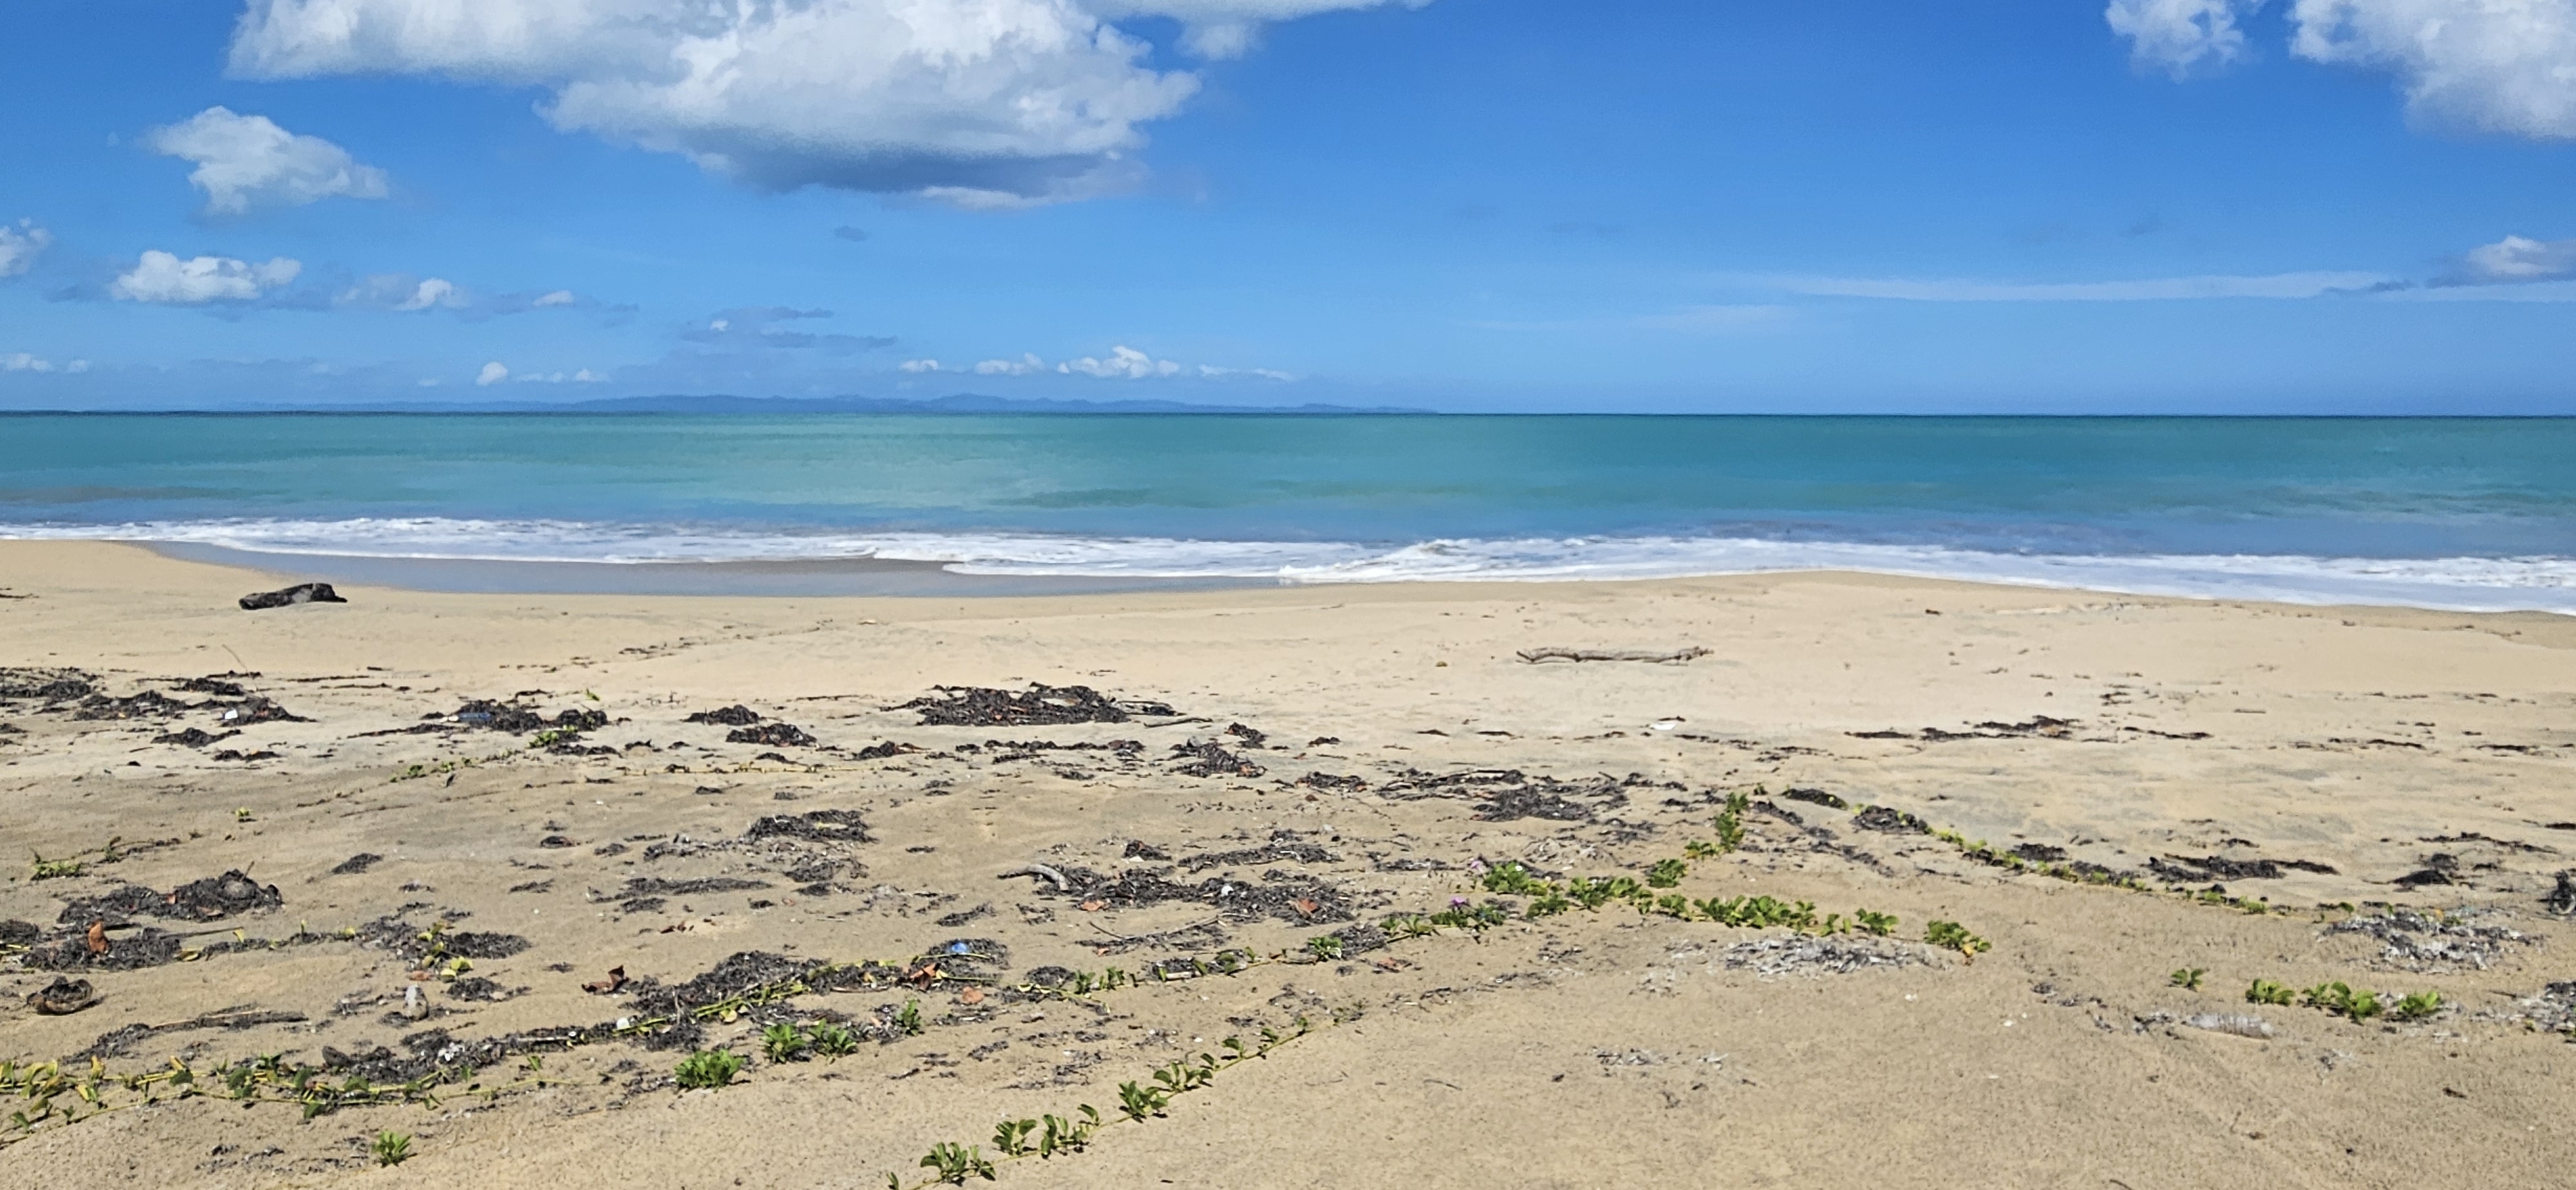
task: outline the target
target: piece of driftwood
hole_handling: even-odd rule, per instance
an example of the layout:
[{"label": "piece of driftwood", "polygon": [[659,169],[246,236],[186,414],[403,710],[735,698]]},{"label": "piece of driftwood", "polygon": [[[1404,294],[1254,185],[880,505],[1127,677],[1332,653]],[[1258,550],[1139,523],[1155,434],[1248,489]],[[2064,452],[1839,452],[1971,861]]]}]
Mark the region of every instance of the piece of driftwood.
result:
[{"label": "piece of driftwood", "polygon": [[1519,651],[1518,656],[1526,662],[1534,663],[1552,660],[1579,662],[1602,661],[1664,663],[1685,662],[1706,655],[1711,651],[1703,647],[1693,646],[1671,651],[1574,649],[1558,647],[1544,647]]},{"label": "piece of driftwood", "polygon": [[274,591],[257,593],[243,596],[236,602],[244,610],[260,610],[314,603],[346,603],[346,599],[338,595],[330,583],[304,583]]}]

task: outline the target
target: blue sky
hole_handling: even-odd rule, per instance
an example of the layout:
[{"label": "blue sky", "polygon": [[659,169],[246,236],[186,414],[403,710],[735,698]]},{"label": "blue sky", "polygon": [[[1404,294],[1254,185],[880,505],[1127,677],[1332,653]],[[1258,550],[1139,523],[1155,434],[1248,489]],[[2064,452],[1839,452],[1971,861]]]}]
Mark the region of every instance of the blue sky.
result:
[{"label": "blue sky", "polygon": [[1227,404],[1395,404],[1462,410],[2576,413],[2576,0],[2149,0],[1798,5],[1608,0],[18,0],[0,64],[0,409],[555,400],[675,393],[1168,399]]}]

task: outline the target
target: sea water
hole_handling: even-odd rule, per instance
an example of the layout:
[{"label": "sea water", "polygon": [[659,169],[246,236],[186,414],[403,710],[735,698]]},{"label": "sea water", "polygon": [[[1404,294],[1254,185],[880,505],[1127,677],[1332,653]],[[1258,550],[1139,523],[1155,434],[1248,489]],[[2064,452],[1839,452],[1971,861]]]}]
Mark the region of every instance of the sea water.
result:
[{"label": "sea water", "polygon": [[2160,594],[2576,612],[2576,419],[2001,418],[1197,415],[571,414],[0,415],[0,538],[108,538],[289,555],[603,564],[868,559],[937,563],[956,574],[1289,582],[1618,579],[1829,568]]}]

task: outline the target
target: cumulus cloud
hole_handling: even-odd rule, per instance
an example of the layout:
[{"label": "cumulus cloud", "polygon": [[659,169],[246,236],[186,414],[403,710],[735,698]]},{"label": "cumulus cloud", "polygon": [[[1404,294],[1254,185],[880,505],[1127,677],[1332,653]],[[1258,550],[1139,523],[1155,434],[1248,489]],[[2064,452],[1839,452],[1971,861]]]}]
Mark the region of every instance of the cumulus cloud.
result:
[{"label": "cumulus cloud", "polygon": [[116,299],[159,304],[196,305],[218,302],[249,302],[292,283],[303,269],[300,262],[283,256],[260,264],[216,256],[200,256],[184,260],[169,252],[149,250],[142,253],[135,267],[113,280],[108,291]]},{"label": "cumulus cloud", "polygon": [[997,358],[981,361],[974,366],[973,371],[979,375],[1028,375],[1046,370],[1047,365],[1035,353],[1028,353],[1018,360]]},{"label": "cumulus cloud", "polygon": [[189,181],[206,193],[208,214],[243,214],[254,208],[303,205],[332,197],[383,199],[390,193],[385,171],[359,163],[341,147],[321,138],[290,133],[266,117],[241,115],[216,105],[181,123],[152,130],[145,142],[155,152],[195,163]]},{"label": "cumulus cloud", "polygon": [[2297,27],[2292,51],[2310,60],[2387,70],[2404,85],[2411,111],[2422,117],[2488,131],[2548,139],[2576,138],[2576,0],[2296,0],[2291,15]]},{"label": "cumulus cloud", "polygon": [[2542,241],[2510,234],[2498,242],[2473,248],[2463,255],[2454,271],[2433,282],[2438,286],[2485,285],[2524,285],[2576,277],[2576,239]]},{"label": "cumulus cloud", "polygon": [[530,305],[535,308],[569,307],[576,304],[579,300],[573,292],[568,290],[556,290],[538,296],[530,301]]},{"label": "cumulus cloud", "polygon": [[[2542,139],[2576,139],[2576,0],[2290,0],[2291,53],[2309,61],[2387,72],[2399,79],[2412,114],[2429,122]],[[2241,21],[2263,5],[2264,0],[2110,0],[2104,16],[2115,31],[2131,40],[2137,62],[2166,69],[2178,77],[2239,61],[2248,55]]]},{"label": "cumulus cloud", "polygon": [[507,366],[496,360],[485,364],[480,370],[474,382],[479,386],[489,386],[503,382],[509,379],[511,373]]},{"label": "cumulus cloud", "polygon": [[2239,15],[2257,6],[2261,0],[2110,0],[2105,16],[2113,31],[2131,40],[2133,59],[2139,66],[2160,68],[2179,78],[2200,70],[2223,66],[2245,58],[2247,42],[2239,23]]},{"label": "cumulus cloud", "polygon": [[2088,282],[2027,283],[1953,279],[1786,278],[1776,282],[1781,289],[1806,295],[1942,302],[2037,301],[2141,301],[2243,298],[2266,299],[2300,299],[2372,291],[2390,286],[2393,280],[2377,273],[2320,271],[2262,275],[2213,275]]},{"label": "cumulus cloud", "polygon": [[1105,379],[1141,379],[1171,376],[1181,372],[1181,365],[1168,360],[1155,360],[1145,353],[1119,344],[1107,359],[1084,357],[1057,364],[1058,373],[1090,376]]},{"label": "cumulus cloud", "polygon": [[50,231],[23,218],[15,228],[0,222],[0,279],[21,274],[32,268],[34,261],[54,241]]},{"label": "cumulus cloud", "polygon": [[905,373],[926,373],[937,372],[941,370],[940,362],[935,359],[916,359],[903,361],[898,368]]},{"label": "cumulus cloud", "polygon": [[1002,207],[1086,197],[1128,184],[1145,124],[1172,115],[1200,86],[1195,74],[1148,65],[1150,46],[1102,17],[1165,16],[1181,19],[1201,53],[1239,52],[1259,23],[1381,0],[763,0],[730,4],[694,0],[249,0],[229,53],[232,73],[256,79],[374,73],[421,74],[549,89],[543,112],[556,126],[687,156],[706,168],[770,190],[815,185],[922,197],[972,207]]}]

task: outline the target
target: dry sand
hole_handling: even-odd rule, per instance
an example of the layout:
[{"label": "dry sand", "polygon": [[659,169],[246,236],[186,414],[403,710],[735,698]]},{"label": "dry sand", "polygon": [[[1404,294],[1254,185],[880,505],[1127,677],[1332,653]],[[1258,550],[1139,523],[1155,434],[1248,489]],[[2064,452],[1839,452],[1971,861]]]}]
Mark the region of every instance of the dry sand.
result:
[{"label": "dry sand", "polygon": [[[2576,1166],[2576,1052],[2559,1032],[2576,1003],[2576,933],[2547,903],[2576,843],[2576,620],[2207,603],[1818,574],[1657,583],[1360,587],[983,600],[485,596],[344,588],[351,603],[245,613],[231,603],[266,577],[103,544],[0,544],[0,667],[77,669],[105,697],[159,691],[193,709],[15,698],[0,704],[0,855],[87,856],[81,874],[0,884],[0,918],[24,921],[0,966],[0,1060],[60,1059],[106,1048],[110,1075],[282,1055],[285,1065],[495,1057],[440,1100],[323,1113],[199,1096],[0,1135],[0,1185],[880,1187],[942,1140],[993,1148],[994,1121],[1118,1106],[1120,1083],[1304,1015],[1314,1030],[1066,1156],[1003,1163],[1003,1184],[1643,1186],[2563,1186]],[[1754,794],[1738,851],[1688,862],[1689,900],[1761,895],[1898,917],[1892,937],[1729,927],[1610,905],[1497,925],[1375,944],[1375,922],[1488,899],[1470,864],[1513,860],[1548,878],[1632,875],[1708,839],[1726,793]],[[772,973],[815,960],[886,963],[813,979],[846,983],[706,1020],[703,1041],[753,1058],[732,1087],[679,1092],[670,1037],[531,1042],[626,1017],[743,952]],[[1168,704],[1176,714],[1061,726],[928,726],[897,706],[942,685],[1023,689],[1031,681]],[[2439,1014],[2409,1023],[2243,1001],[2252,980],[2443,995]],[[192,921],[162,898],[70,908],[135,885],[161,894],[239,868],[283,903]],[[1069,996],[1030,988],[1064,969],[1139,971],[1231,951],[1265,958],[1248,970]],[[452,715],[472,699],[607,716],[558,753]],[[853,1055],[780,1064],[759,1056],[762,1021],[846,1020],[871,1032]],[[1785,791],[1892,809],[2031,858],[2018,868]],[[684,716],[737,704],[811,734],[813,745],[741,743]],[[1523,663],[1519,648],[1711,649],[1689,663]],[[48,956],[102,997],[70,1016],[20,1008]],[[451,982],[416,937],[441,920],[483,958]],[[1921,941],[1935,919],[1991,941],[1973,961]],[[1188,776],[1176,747],[1214,742],[1243,769]],[[364,1148],[383,1129],[414,1137],[408,1162],[379,1170]],[[2053,862],[2130,873],[2144,889],[2055,878]],[[2191,1018],[2259,1014],[2268,1039],[2194,1027]],[[584,992],[614,966],[661,992]],[[225,725],[262,696],[301,719]],[[1339,931],[1346,953],[1318,960],[1307,940]],[[879,1023],[917,1000],[920,1034]],[[194,957],[126,969],[160,945]]]}]

